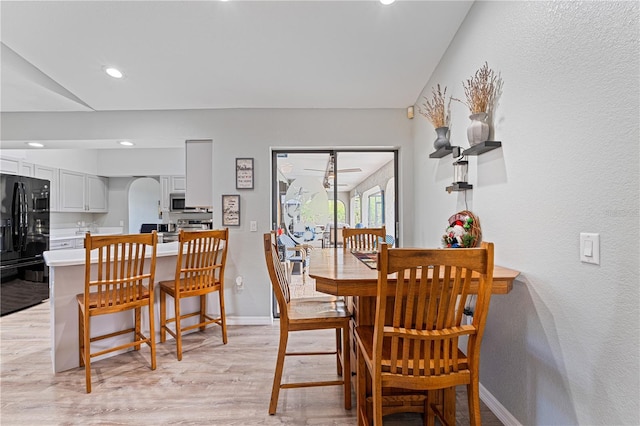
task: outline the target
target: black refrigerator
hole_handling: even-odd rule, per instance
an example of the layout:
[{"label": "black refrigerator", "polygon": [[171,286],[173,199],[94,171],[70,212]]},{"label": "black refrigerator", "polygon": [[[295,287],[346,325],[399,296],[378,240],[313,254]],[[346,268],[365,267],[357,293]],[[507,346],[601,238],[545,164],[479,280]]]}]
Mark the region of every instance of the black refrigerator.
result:
[{"label": "black refrigerator", "polygon": [[1,197],[0,220],[0,269],[1,273],[0,294],[1,316],[12,313],[37,304],[49,298],[48,269],[44,263],[43,252],[49,250],[49,236],[50,214],[49,208],[50,182],[46,180],[7,174],[0,174],[0,193]]}]

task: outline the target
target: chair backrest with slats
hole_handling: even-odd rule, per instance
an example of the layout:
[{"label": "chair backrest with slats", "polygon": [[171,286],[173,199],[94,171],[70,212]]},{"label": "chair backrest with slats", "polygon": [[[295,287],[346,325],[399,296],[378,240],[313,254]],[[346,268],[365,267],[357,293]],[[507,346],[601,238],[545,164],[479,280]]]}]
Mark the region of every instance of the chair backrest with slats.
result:
[{"label": "chair backrest with slats", "polygon": [[281,324],[288,321],[287,307],[290,301],[290,294],[288,277],[285,268],[278,255],[277,245],[273,233],[268,233],[263,236],[265,257],[267,267],[274,292],[279,308]]},{"label": "chair backrest with slats", "polygon": [[[385,385],[421,389],[438,383],[447,387],[465,383],[469,376],[469,368],[478,368],[480,346],[490,299],[493,274],[493,243],[483,242],[481,248],[461,249],[418,249],[390,248],[382,243],[378,263],[379,272],[376,317],[374,331],[374,358],[377,365],[376,371]],[[475,310],[472,324],[462,324],[463,313],[470,293],[471,280],[474,274],[479,280]],[[460,337],[467,335],[468,339],[465,363],[458,358],[458,345]],[[389,288],[389,280],[396,280],[395,290]],[[387,298],[389,289],[396,295],[392,298]],[[382,361],[384,346],[386,363]]]},{"label": "chair backrest with slats", "polygon": [[213,230],[186,231],[182,230],[179,233],[179,241],[178,258],[176,264],[176,281],[181,282],[181,286],[176,286],[176,291],[203,291],[214,286],[223,285],[228,245],[228,228]]},{"label": "chair backrest with slats", "polygon": [[343,246],[345,250],[368,251],[376,250],[379,244],[380,239],[384,240],[386,235],[386,231],[384,226],[377,228],[343,228],[342,231],[344,242]]},{"label": "chair backrest with slats", "polygon": [[127,305],[135,304],[142,299],[148,297],[148,290],[153,288],[155,273],[157,242],[157,232],[146,234],[93,236],[88,232],[85,237],[85,307],[91,303],[91,309],[104,309],[105,313],[127,309]]}]

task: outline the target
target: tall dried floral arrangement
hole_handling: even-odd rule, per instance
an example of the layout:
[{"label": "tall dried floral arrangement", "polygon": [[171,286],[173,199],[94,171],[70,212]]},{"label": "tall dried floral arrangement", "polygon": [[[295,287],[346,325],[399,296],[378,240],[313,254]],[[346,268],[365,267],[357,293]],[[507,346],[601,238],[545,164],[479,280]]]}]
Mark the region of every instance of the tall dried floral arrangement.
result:
[{"label": "tall dried floral arrangement", "polygon": [[490,113],[494,106],[495,100],[501,91],[502,85],[502,80],[500,74],[496,74],[493,70],[488,67],[488,63],[486,62],[480,69],[476,71],[475,75],[463,82],[463,86],[465,92],[466,102],[455,98],[451,98],[466,105],[472,114],[483,112]]},{"label": "tall dried floral arrangement", "polygon": [[434,128],[447,127],[449,126],[450,114],[450,107],[451,97],[447,103],[446,98],[446,94],[447,88],[445,87],[443,91],[438,83],[437,88],[432,88],[432,95],[430,99],[424,96],[425,102],[422,103],[422,108],[419,109],[420,114],[426,117],[432,124]]}]

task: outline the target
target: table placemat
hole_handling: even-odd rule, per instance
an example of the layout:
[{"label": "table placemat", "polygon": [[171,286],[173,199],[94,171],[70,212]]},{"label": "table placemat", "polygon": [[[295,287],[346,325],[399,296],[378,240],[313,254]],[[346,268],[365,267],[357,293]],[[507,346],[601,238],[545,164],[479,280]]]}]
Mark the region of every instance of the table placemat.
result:
[{"label": "table placemat", "polygon": [[377,252],[373,251],[352,251],[351,253],[358,259],[364,263],[367,266],[372,269],[377,269]]}]

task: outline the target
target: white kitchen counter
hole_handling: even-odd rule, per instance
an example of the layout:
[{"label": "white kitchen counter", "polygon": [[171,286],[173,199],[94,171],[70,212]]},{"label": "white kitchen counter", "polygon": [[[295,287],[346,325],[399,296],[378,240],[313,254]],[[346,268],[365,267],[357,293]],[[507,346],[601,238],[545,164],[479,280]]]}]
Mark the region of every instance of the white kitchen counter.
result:
[{"label": "white kitchen counter", "polygon": [[[43,255],[47,266],[54,267],[80,265],[84,265],[85,261],[85,248],[79,249],[45,251]],[[178,248],[178,242],[166,243],[158,244],[157,249],[157,258],[168,256],[177,256]],[[147,253],[147,257],[151,257],[151,253]],[[93,262],[96,259],[92,259]]]},{"label": "white kitchen counter", "polygon": [[[84,292],[85,266],[85,249],[71,249],[44,252],[44,258],[50,272],[51,340],[53,371],[59,372],[79,367],[78,310],[76,295]],[[158,244],[157,252],[155,282],[174,279],[178,247],[178,242]],[[133,326],[133,314],[129,311],[91,318],[92,335],[102,334]],[[131,341],[129,334],[91,343],[97,350]],[[159,343],[159,290],[157,284],[154,289],[154,324],[157,345]],[[182,300],[182,312],[193,312],[199,308],[199,297]],[[149,319],[147,311],[143,309],[142,318],[143,333],[149,333]],[[207,305],[217,310],[217,294],[207,295]],[[170,297],[167,304],[167,315],[174,316],[173,302]],[[189,325],[197,322],[197,316],[184,321],[182,325]],[[102,357],[117,355],[120,352],[113,352]],[[168,344],[175,344],[171,339]],[[117,324],[118,328],[113,327]]]},{"label": "white kitchen counter", "polygon": [[[52,242],[73,240],[84,239],[84,233],[78,230],[78,228],[62,228],[58,229],[50,229],[50,241]],[[106,235],[123,234],[123,227],[98,227],[95,232],[92,232],[92,235]]]}]

